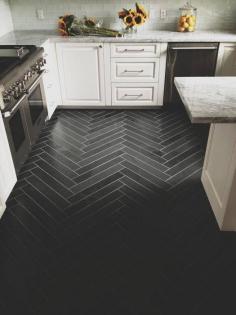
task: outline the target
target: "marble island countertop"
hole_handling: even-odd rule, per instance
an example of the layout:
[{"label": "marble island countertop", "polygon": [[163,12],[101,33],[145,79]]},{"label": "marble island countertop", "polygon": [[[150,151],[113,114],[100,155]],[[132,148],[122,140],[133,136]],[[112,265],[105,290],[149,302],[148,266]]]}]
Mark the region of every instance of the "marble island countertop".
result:
[{"label": "marble island countertop", "polygon": [[80,36],[72,37],[62,37],[58,35],[57,31],[41,30],[23,30],[11,32],[1,37],[0,38],[0,45],[35,45],[40,46],[47,40],[58,42],[106,42],[110,43],[131,42],[190,42],[231,42],[236,43],[236,32],[228,31],[197,31],[193,33],[183,33],[168,31],[144,31],[140,30],[138,33],[131,36],[127,36],[119,38],[97,37],[87,37]]},{"label": "marble island countertop", "polygon": [[203,77],[179,78],[175,78],[175,84],[190,118],[193,123],[236,123],[236,77]]}]

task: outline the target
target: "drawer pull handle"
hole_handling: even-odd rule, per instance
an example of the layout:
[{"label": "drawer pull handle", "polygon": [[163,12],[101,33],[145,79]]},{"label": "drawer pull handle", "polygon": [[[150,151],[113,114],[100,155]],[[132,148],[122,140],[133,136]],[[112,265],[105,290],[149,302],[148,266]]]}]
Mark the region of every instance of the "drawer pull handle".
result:
[{"label": "drawer pull handle", "polygon": [[124,94],[124,97],[141,97],[144,95],[142,94],[137,94],[139,95],[135,94],[137,95],[128,94]]},{"label": "drawer pull handle", "polygon": [[123,52],[141,52],[145,51],[144,47],[143,49],[124,49]]},{"label": "drawer pull handle", "polygon": [[124,70],[125,73],[142,73],[145,71],[143,70]]}]

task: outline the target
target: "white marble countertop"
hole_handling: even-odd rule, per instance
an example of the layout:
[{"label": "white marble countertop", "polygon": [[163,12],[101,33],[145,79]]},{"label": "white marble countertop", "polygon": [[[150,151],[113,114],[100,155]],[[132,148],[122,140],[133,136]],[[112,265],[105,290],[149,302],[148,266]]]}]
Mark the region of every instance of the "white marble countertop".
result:
[{"label": "white marble countertop", "polygon": [[126,42],[236,42],[236,32],[228,31],[197,31],[193,33],[183,33],[167,31],[141,31],[136,34],[129,36],[118,38],[78,36],[74,37],[62,37],[58,35],[57,31],[39,30],[25,30],[17,31],[11,32],[1,37],[0,38],[0,45],[35,45],[40,46],[47,40],[58,42],[111,42],[115,43]]},{"label": "white marble countertop", "polygon": [[195,123],[236,123],[236,77],[203,77],[179,78],[175,78],[175,84],[186,109],[192,122]]}]

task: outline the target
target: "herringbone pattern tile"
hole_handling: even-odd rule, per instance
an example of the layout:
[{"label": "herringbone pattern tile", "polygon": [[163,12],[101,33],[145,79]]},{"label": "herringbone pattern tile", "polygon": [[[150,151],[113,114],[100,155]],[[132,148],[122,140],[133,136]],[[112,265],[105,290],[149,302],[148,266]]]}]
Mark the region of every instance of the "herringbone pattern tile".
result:
[{"label": "herringbone pattern tile", "polygon": [[[223,286],[233,282],[236,274],[234,270],[236,238],[234,234],[220,234],[200,181],[207,134],[206,128],[192,126],[183,111],[169,110],[142,111],[92,110],[58,111],[44,129],[27,162],[19,175],[18,182],[8,201],[8,207],[0,223],[1,290],[0,305],[1,314],[66,314],[174,314],[191,315],[216,313],[226,307],[222,301],[222,290],[216,290],[217,281]],[[230,301],[230,292],[227,292],[227,301]],[[221,297],[216,304],[217,297]]]}]

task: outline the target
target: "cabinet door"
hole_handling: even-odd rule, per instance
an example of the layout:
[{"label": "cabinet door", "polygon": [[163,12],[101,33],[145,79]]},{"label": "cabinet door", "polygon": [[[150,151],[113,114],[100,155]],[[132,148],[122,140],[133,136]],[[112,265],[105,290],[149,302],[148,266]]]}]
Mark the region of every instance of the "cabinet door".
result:
[{"label": "cabinet door", "polygon": [[58,68],[56,54],[55,44],[48,42],[48,41],[41,46],[44,48],[44,59],[45,57],[47,63],[45,64],[46,71],[45,75],[43,77],[43,82],[45,94],[45,96],[47,104],[48,115],[49,119],[50,119],[57,107],[57,106],[62,104],[60,87],[59,80]]},{"label": "cabinet door", "polygon": [[64,44],[58,43],[56,49],[57,51],[58,65],[62,96],[62,104],[72,106],[105,105],[105,90],[104,67],[103,46],[98,44],[79,44],[75,43],[69,44]]},{"label": "cabinet door", "polygon": [[8,142],[3,121],[1,114],[0,115],[0,196],[1,204],[3,205],[6,201],[14,186],[17,180],[14,166]]},{"label": "cabinet door", "polygon": [[216,75],[221,76],[236,76],[236,44],[232,43],[232,44],[221,43],[220,45],[218,57],[217,68]]}]

